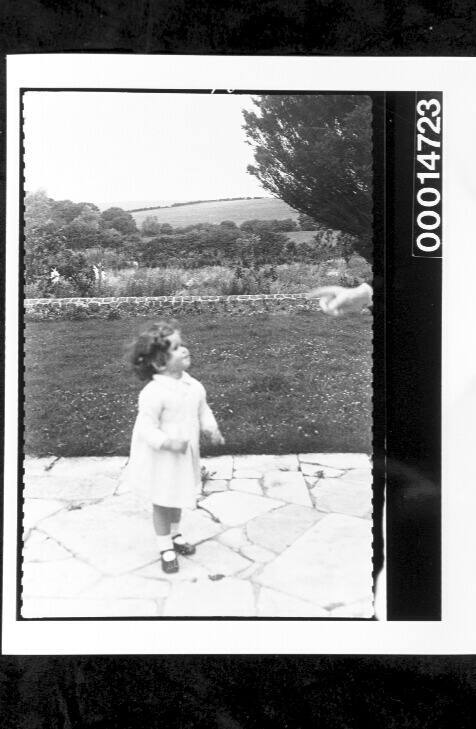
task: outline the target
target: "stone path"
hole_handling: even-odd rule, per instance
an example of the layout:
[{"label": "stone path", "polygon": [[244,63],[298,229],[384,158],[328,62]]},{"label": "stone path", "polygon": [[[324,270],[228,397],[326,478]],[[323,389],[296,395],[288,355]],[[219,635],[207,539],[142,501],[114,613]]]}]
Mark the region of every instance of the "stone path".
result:
[{"label": "stone path", "polygon": [[25,481],[22,613],[24,618],[49,617],[186,616],[294,617],[371,617],[373,613],[372,595],[371,468],[369,457],[364,454],[311,454],[227,456],[203,459],[204,487],[196,510],[184,512],[183,530],[190,542],[198,544],[195,556],[180,559],[180,572],[167,577],[161,570],[149,510],[139,507],[132,493],[127,491],[123,474],[127,458],[25,458]]}]

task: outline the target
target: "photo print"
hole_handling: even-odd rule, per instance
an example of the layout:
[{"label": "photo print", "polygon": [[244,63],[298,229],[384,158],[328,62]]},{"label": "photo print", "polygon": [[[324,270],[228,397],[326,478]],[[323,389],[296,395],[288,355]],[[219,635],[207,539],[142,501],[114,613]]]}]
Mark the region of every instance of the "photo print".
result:
[{"label": "photo print", "polygon": [[[372,321],[369,292],[372,281],[372,101],[368,95],[335,94],[140,93],[83,91],[27,91],[23,94],[25,331],[25,468],[21,617],[133,617],[372,618]],[[352,312],[338,317],[337,286],[364,296]]]},{"label": "photo print", "polygon": [[228,75],[193,68],[185,57],[172,72],[163,59],[120,59],[95,79],[87,57],[68,61],[76,80],[44,58],[38,71],[13,72],[9,101],[9,128],[18,132],[19,145],[9,156],[7,269],[19,272],[7,279],[7,407],[17,408],[18,428],[6,431],[5,487],[4,631],[11,645],[24,647],[27,633],[39,649],[80,652],[88,645],[104,652],[176,651],[188,646],[219,650],[230,644],[268,652],[283,638],[306,652],[308,630],[331,652],[349,635],[344,652],[382,635],[398,636],[390,622],[442,620],[439,429],[441,264],[445,218],[443,173],[444,99],[442,91],[387,90],[366,71],[359,80],[349,66],[347,76],[299,75],[293,63],[279,85],[267,65],[254,80],[249,59],[230,61]]}]

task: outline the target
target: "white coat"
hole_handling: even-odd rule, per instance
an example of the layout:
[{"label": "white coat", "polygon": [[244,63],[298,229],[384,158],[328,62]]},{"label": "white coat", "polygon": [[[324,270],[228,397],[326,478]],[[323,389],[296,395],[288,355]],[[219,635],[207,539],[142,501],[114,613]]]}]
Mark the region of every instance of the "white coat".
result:
[{"label": "white coat", "polygon": [[[201,485],[199,442],[200,431],[214,431],[217,427],[216,420],[206,400],[206,390],[200,382],[185,372],[179,380],[157,373],[139,394],[138,413],[133,430],[127,480],[140,500],[164,506],[180,508],[185,507],[194,508]],[[188,440],[189,444],[185,453],[175,453],[162,447],[166,438],[176,438]]]}]

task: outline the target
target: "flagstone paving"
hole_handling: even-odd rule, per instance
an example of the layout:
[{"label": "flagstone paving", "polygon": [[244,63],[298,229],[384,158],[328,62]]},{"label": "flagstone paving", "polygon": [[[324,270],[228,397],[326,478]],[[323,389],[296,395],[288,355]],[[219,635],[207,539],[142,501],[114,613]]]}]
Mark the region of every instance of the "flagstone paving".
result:
[{"label": "flagstone paving", "polygon": [[182,531],[198,547],[194,556],[179,559],[180,573],[164,575],[158,557],[149,508],[138,502],[123,476],[127,458],[25,458],[23,579],[22,584],[22,614],[25,618],[48,617],[190,617],[367,618],[373,616],[372,581],[371,463],[367,454],[308,454],[221,456],[202,460],[203,485],[196,510],[183,510]]}]

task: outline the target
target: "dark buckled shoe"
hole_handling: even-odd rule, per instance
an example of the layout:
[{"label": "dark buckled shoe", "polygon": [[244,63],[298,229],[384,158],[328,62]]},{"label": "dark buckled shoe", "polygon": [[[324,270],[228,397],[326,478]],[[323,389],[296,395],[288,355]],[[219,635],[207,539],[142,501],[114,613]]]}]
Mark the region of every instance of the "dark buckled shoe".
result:
[{"label": "dark buckled shoe", "polygon": [[[170,574],[178,572],[179,566],[177,558],[174,549],[168,549],[160,552],[162,570],[166,573]],[[172,552],[174,554],[174,558],[170,560],[164,559],[164,555],[168,552]]]},{"label": "dark buckled shoe", "polygon": [[182,543],[177,543],[176,540],[177,538],[182,536],[181,534],[177,534],[172,539],[174,546],[175,551],[179,554],[183,556],[190,556],[195,554],[196,550],[195,546],[186,542]]}]

